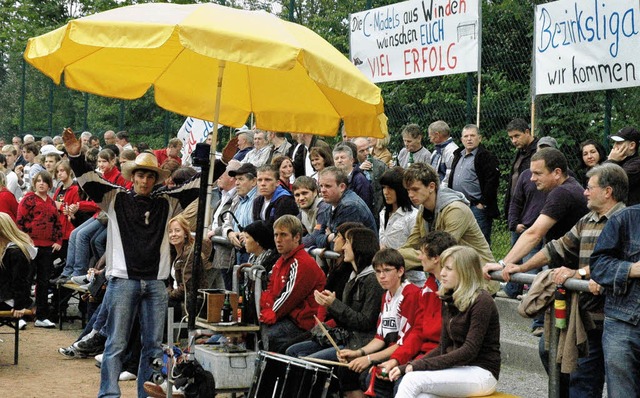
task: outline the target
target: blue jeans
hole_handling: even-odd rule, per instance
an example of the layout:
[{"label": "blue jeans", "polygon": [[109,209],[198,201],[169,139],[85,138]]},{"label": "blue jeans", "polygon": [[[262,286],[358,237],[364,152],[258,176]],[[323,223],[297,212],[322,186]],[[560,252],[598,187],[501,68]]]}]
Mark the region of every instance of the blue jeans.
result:
[{"label": "blue jeans", "polygon": [[151,361],[155,358],[162,358],[162,336],[165,323],[165,316],[167,309],[168,296],[164,281],[158,280],[135,280],[116,278],[111,278],[102,304],[108,306],[108,313],[106,325],[107,337],[101,370],[101,381],[98,397],[120,397],[120,391],[118,383],[119,376],[122,370],[122,364],[130,338],[131,330],[136,314],[139,318],[142,344],[142,349],[139,363],[137,384],[138,390],[138,397],[147,397],[143,387],[145,381],[149,380],[152,374]]},{"label": "blue jeans", "polygon": [[96,261],[100,259],[104,254],[106,250],[107,232],[107,228],[105,227],[95,234],[91,240],[91,245],[93,254],[96,259]]},{"label": "blue jeans", "polygon": [[480,209],[473,205],[470,208],[479,226],[481,231],[490,246],[491,242],[491,235],[492,229],[493,219],[487,215],[487,211],[486,208]]},{"label": "blue jeans", "polygon": [[598,398],[602,397],[605,380],[605,367],[602,343],[603,330],[598,328],[587,331],[588,337],[589,352],[587,357],[578,359],[578,369],[570,374],[570,385],[569,389],[571,398]]},{"label": "blue jeans", "polygon": [[[298,343],[297,343],[289,347],[286,351],[286,355],[294,357],[302,357],[309,356],[314,358],[335,361],[337,361],[337,354],[335,348],[332,347],[326,348],[323,347],[314,341],[310,340]],[[345,347],[342,344],[337,346],[341,349]]]},{"label": "blue jeans", "polygon": [[640,326],[628,323],[611,318],[605,316],[603,337],[602,341],[605,360],[605,366],[608,398],[623,398],[636,397],[640,396]]},{"label": "blue jeans", "polygon": [[290,318],[286,317],[271,325],[262,324],[262,333],[265,349],[271,351],[280,353],[284,353],[284,344],[304,333],[304,330],[300,329]]},{"label": "blue jeans", "polygon": [[94,326],[97,320],[100,315],[101,310],[103,307],[101,302],[92,314],[86,324],[85,327],[78,338],[77,341],[81,340],[84,336],[88,335],[94,328]]},{"label": "blue jeans", "polygon": [[66,276],[81,276],[86,274],[91,256],[91,248],[90,246],[91,238],[103,228],[107,228],[94,218],[90,218],[72,231],[69,240],[66,263],[61,275]]}]

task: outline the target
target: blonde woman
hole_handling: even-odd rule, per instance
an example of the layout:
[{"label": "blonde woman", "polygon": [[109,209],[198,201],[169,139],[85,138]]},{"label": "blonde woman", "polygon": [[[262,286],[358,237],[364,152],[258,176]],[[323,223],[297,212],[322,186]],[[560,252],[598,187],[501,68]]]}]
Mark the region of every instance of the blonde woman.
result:
[{"label": "blonde woman", "polygon": [[396,380],[404,374],[398,389],[397,398],[444,396],[464,397],[489,395],[495,392],[500,369],[500,332],[498,311],[490,294],[485,290],[480,259],[475,250],[464,246],[454,246],[444,251],[440,257],[442,268],[438,294],[443,302],[442,309],[442,326],[440,342],[438,346],[422,358],[411,361],[407,364],[393,368],[389,375],[390,380]]},{"label": "blonde woman", "polygon": [[[24,311],[30,307],[32,303],[30,296],[29,263],[36,257],[37,251],[28,235],[18,229],[16,225],[9,215],[4,213],[0,213],[0,310],[11,310],[14,316],[19,318],[24,315]],[[25,324],[24,321],[20,321],[20,327],[23,328]]]},{"label": "blonde woman", "polygon": [[392,161],[392,155],[387,147],[390,141],[390,135],[387,135],[384,139],[369,138],[370,144],[373,148],[371,153],[373,157],[381,161],[390,167],[393,167],[394,165]]},{"label": "blonde woman", "polygon": [[[181,303],[185,302],[185,294],[190,294],[193,281],[192,276],[194,257],[194,238],[191,234],[188,221],[182,214],[170,219],[167,230],[169,241],[171,245],[171,259],[172,263],[171,272],[171,278],[172,280],[168,289],[169,301],[169,305],[176,309],[176,315],[179,320],[182,313]],[[197,288],[209,288],[207,281],[212,269],[203,269],[201,275]],[[204,268],[205,261],[200,261]]]}]

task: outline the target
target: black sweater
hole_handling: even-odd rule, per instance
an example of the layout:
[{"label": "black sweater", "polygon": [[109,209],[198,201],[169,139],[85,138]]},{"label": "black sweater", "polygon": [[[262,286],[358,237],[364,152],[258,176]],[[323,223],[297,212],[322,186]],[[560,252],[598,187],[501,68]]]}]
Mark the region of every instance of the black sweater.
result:
[{"label": "black sweater", "polygon": [[31,284],[28,277],[29,273],[29,265],[30,261],[17,246],[9,246],[1,259],[2,263],[0,266],[0,301],[14,300],[13,308],[17,310],[25,309],[31,307],[30,290]]}]

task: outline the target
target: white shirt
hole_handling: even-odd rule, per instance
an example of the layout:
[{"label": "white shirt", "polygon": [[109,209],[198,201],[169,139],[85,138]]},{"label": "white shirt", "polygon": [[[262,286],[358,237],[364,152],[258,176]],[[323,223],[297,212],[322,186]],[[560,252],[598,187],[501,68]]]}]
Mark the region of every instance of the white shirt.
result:
[{"label": "white shirt", "polygon": [[399,207],[390,217],[385,228],[384,221],[386,211],[384,207],[380,213],[380,226],[379,233],[380,245],[383,245],[388,248],[398,249],[406,242],[415,224],[418,211],[417,209],[412,207],[412,211],[408,212]]},{"label": "white shirt", "polygon": [[212,223],[210,227],[212,231],[219,227],[218,222],[219,217],[222,212],[224,205],[229,202],[232,201],[236,194],[236,187],[233,187],[231,190],[227,191],[222,190],[221,198],[218,206],[213,216]]}]

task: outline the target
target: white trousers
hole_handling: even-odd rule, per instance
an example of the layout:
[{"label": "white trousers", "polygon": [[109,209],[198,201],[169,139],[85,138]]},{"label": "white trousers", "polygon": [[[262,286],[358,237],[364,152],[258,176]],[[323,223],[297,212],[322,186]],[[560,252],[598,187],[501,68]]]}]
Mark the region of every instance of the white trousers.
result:
[{"label": "white trousers", "polygon": [[497,385],[497,381],[491,372],[477,366],[463,366],[443,370],[433,371],[415,371],[407,373],[404,375],[399,386],[396,398],[420,398],[453,397],[473,397],[490,395],[494,393]]}]

